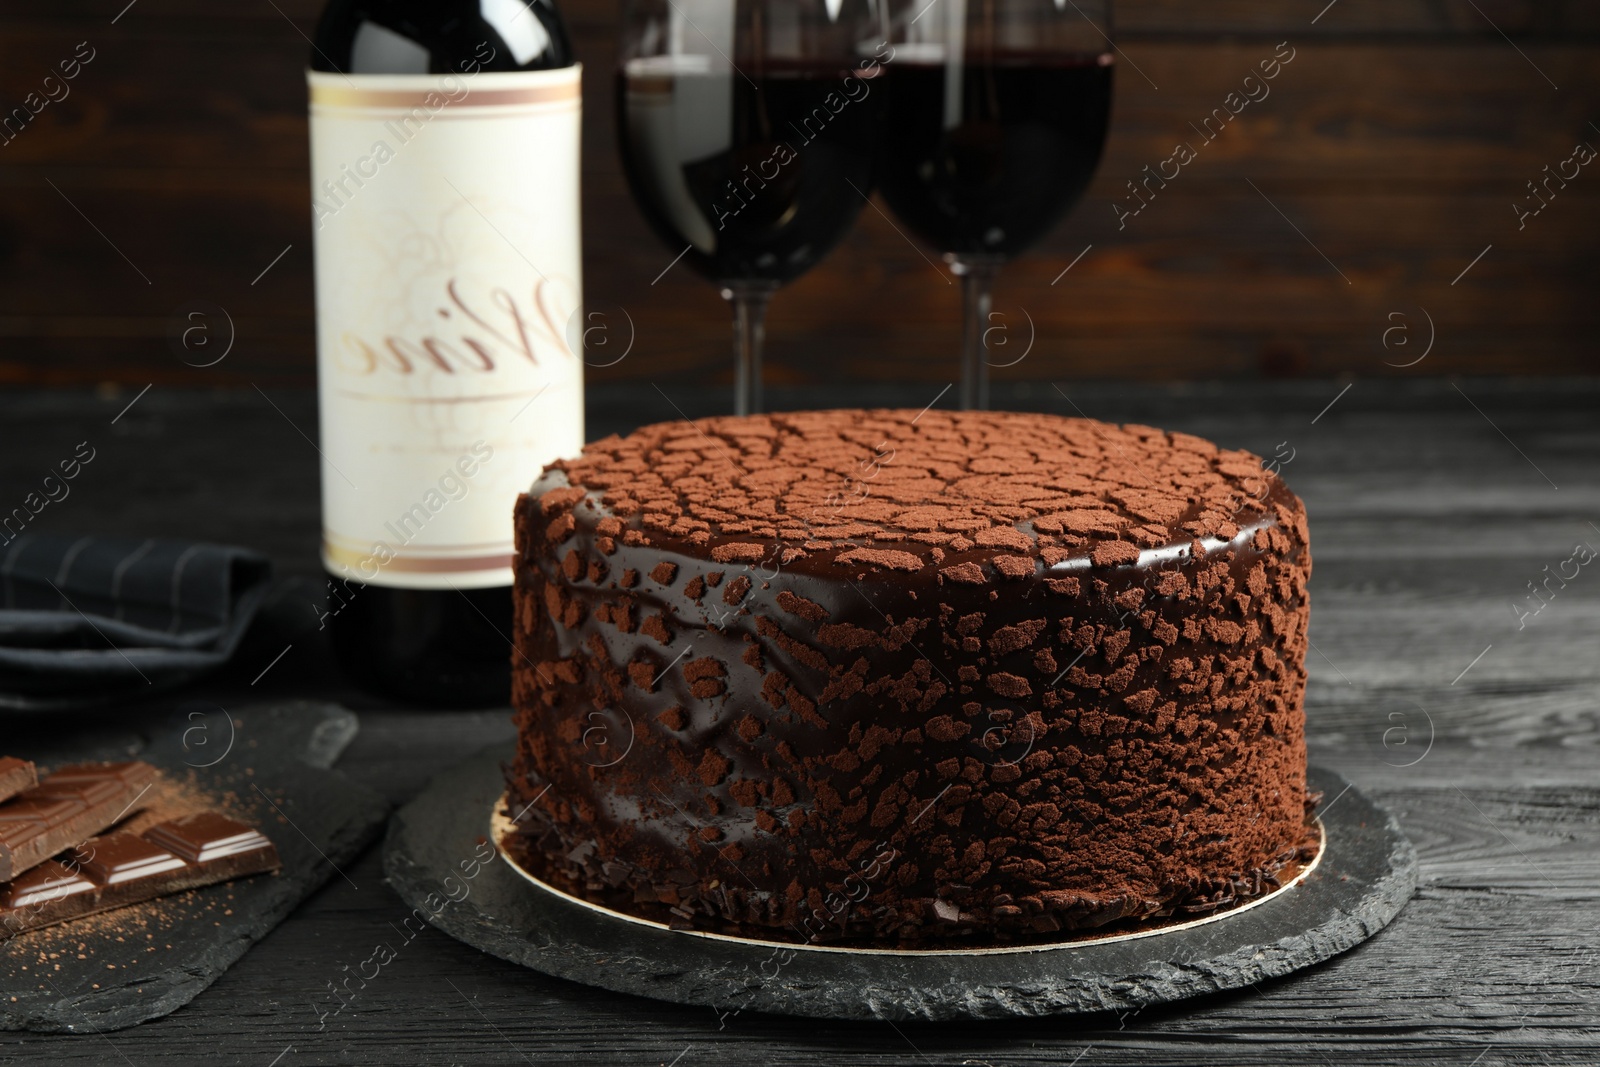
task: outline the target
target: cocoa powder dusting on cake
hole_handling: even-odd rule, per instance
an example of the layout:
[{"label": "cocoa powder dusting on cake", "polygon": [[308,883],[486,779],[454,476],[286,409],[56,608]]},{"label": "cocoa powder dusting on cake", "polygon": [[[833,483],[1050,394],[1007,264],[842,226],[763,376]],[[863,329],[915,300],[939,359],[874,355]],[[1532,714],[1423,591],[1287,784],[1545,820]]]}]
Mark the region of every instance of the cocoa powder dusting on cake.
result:
[{"label": "cocoa powder dusting on cake", "polygon": [[[929,411],[814,412],[663,424],[594,443],[577,459],[554,463],[519,505],[514,700],[521,745],[507,779],[513,804],[551,792],[531,813],[524,843],[542,873],[585,897],[672,908],[673,922],[702,927],[793,928],[835,894],[849,897],[817,937],[904,940],[1035,937],[1108,923],[1205,913],[1260,893],[1307,848],[1303,699],[1309,551],[1302,505],[1256,457],[1176,433],[1051,416]],[[636,725],[638,743],[618,766],[596,769],[582,758],[584,714],[614,707]]]}]

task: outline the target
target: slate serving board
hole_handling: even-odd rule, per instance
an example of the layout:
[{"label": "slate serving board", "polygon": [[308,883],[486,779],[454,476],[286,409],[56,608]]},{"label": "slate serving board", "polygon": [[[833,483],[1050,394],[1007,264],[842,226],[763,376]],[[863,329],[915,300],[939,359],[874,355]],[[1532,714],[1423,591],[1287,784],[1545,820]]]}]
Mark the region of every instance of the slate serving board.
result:
[{"label": "slate serving board", "polygon": [[355,715],[334,705],[299,701],[230,711],[213,704],[190,702],[144,714],[137,721],[35,736],[9,729],[5,749],[47,767],[85,760],[144,759],[161,769],[163,776],[189,794],[218,798],[221,809],[258,827],[273,840],[284,864],[280,872],[165,897],[158,907],[139,906],[21,935],[0,944],[0,1029],[86,1033],[116,1030],[168,1014],[193,999],[376,837],[390,807],[386,799],[328,769],[358,731]]},{"label": "slate serving board", "polygon": [[754,1011],[834,1019],[925,1020],[995,1019],[1139,1009],[1216,991],[1245,987],[1316,964],[1353,947],[1385,926],[1411,897],[1418,879],[1415,852],[1393,818],[1332,771],[1312,767],[1311,786],[1326,796],[1322,816],[1327,842],[1319,864],[1303,883],[1267,901],[1209,923],[1136,938],[993,952],[857,952],[801,948],[778,964],[771,944],[703,937],[622,920],[531,884],[504,859],[477,867],[478,839],[491,836],[490,815],[504,787],[501,768],[513,753],[505,744],[485,751],[440,775],[391,821],[383,863],[392,887],[443,932],[493,955],[559,977],[619,992],[715,1009],[726,1014]]}]

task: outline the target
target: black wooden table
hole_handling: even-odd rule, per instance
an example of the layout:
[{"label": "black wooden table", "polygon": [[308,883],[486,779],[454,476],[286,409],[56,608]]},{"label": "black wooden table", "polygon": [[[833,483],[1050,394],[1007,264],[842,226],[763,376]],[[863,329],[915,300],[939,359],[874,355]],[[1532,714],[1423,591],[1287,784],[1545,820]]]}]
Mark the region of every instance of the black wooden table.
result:
[{"label": "black wooden table", "polygon": [[[982,1065],[1463,1063],[1600,1063],[1600,565],[1586,565],[1546,602],[1530,600],[1529,585],[1560,569],[1579,543],[1600,547],[1600,381],[1381,380],[1157,387],[1040,384],[999,395],[1000,404],[1178,428],[1266,455],[1291,455],[1283,474],[1309,505],[1315,566],[1308,708],[1312,760],[1339,771],[1396,813],[1421,853],[1422,887],[1398,920],[1368,943],[1325,966],[1251,990],[1123,1016],[974,1025],[835,1024],[742,1014],[722,1024],[713,1012],[611,995],[516,968],[431,931],[418,937],[322,1031],[311,999],[391,936],[407,910],[384,884],[376,847],[326,887],[197,1000],[168,1018],[104,1036],[0,1035],[0,1063],[303,1065],[307,1064]],[[441,769],[511,732],[505,709],[442,714],[384,707],[351,691],[334,675],[317,632],[317,463],[313,396],[274,390],[210,393],[156,386],[127,408],[137,392],[10,392],[0,403],[0,506],[11,507],[82,440],[97,450],[69,497],[40,514],[37,529],[217,539],[260,548],[277,560],[284,583],[232,668],[193,691],[228,706],[301,695],[340,700],[361,713],[361,731],[339,766],[400,803]],[[591,435],[717,409],[725,391],[643,387],[590,393]],[[938,386],[829,394],[778,393],[777,407],[861,402],[924,406]],[[60,717],[58,729],[110,723],[142,712],[128,708]],[[32,728],[8,717],[0,730],[14,739]]]}]

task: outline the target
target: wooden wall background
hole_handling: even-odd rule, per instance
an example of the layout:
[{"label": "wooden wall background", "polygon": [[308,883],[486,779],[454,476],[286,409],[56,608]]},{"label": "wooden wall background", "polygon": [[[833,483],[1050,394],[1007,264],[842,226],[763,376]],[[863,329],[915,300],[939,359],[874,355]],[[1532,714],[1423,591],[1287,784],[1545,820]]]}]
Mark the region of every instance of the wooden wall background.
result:
[{"label": "wooden wall background", "polygon": [[[1032,353],[1000,378],[1175,377],[1351,373],[1584,373],[1600,371],[1600,161],[1588,167],[1521,231],[1512,204],[1581,140],[1600,147],[1600,1],[1570,0],[1124,0],[1117,8],[1119,63],[1113,131],[1100,173],[1085,201],[1051,239],[1004,274],[996,301],[1019,331],[1024,308],[1038,328]],[[303,65],[320,0],[135,0],[5,0],[0,7],[0,108],[11,109],[84,40],[96,51],[62,102],[51,104],[0,153],[0,380],[17,383],[309,384],[315,374]],[[644,227],[622,183],[613,145],[610,74],[617,0],[561,0],[586,67],[586,280],[590,307],[627,307],[638,332],[632,355],[594,380],[728,380],[727,311],[708,285],[681,267],[650,285],[672,256]],[[771,381],[952,379],[958,292],[870,208],[846,242],[817,270],[778,295],[769,324]],[[1297,50],[1263,103],[1253,104],[1121,233],[1110,206],[1141,167],[1157,161],[1283,40]],[[228,309],[239,337],[230,357],[207,371],[183,366],[167,341],[174,310],[196,299]],[[1389,370],[1421,353],[1429,316],[1438,336],[1431,355],[1415,368]],[[1403,323],[1412,346],[1383,348],[1384,330]],[[1053,287],[1063,267],[1089,244],[1094,248]]]}]

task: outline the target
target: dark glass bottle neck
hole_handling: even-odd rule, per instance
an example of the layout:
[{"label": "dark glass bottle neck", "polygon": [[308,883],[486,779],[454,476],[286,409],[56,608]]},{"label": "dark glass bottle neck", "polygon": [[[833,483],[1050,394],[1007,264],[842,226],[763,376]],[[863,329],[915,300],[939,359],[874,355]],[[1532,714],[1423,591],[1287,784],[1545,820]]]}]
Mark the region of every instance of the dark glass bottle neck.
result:
[{"label": "dark glass bottle neck", "polygon": [[315,34],[310,63],[312,70],[350,74],[465,74],[550,69],[573,65],[575,59],[563,21],[550,0],[331,0],[321,17]]}]

